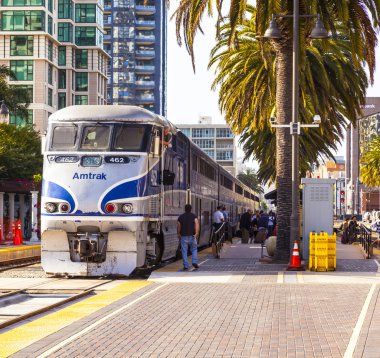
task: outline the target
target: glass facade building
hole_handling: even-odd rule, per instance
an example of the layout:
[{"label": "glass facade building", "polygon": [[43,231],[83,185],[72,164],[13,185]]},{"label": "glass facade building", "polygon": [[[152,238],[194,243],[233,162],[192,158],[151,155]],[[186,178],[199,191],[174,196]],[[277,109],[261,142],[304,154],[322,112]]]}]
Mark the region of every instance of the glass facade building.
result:
[{"label": "glass facade building", "polygon": [[162,0],[105,0],[104,7],[104,28],[106,32],[104,38],[104,47],[111,57],[108,69],[108,104],[137,105],[161,115],[166,115],[166,58],[167,54],[166,47],[166,25],[167,17],[166,2]]},{"label": "glass facade building", "polygon": [[48,116],[58,109],[75,104],[106,104],[107,78],[107,65],[109,56],[103,48],[103,19],[104,5],[102,0],[0,0],[0,64],[8,66],[15,74],[16,78],[8,81],[13,86],[25,86],[30,94],[31,102],[28,119],[11,113],[8,119],[10,123],[20,126],[33,125],[42,132],[46,128]]}]

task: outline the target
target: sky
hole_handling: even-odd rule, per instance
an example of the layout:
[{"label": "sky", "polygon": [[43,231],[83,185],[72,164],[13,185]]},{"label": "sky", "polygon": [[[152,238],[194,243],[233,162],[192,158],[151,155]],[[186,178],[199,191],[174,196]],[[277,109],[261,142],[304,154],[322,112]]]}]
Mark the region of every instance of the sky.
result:
[{"label": "sky", "polygon": [[[218,104],[218,93],[211,90],[214,74],[214,69],[207,70],[210,51],[215,43],[215,39],[214,20],[204,17],[203,28],[205,34],[198,33],[195,40],[195,46],[196,72],[194,74],[190,57],[185,47],[177,45],[174,20],[168,22],[168,81],[168,115],[168,119],[175,124],[180,123],[196,123],[200,115],[205,116],[211,116],[214,123],[225,123],[223,116],[220,112]],[[375,85],[367,90],[367,96],[371,97],[380,96],[380,46],[376,50],[377,66],[378,70],[375,73]],[[342,145],[338,150],[336,154],[341,156],[345,156],[345,144],[344,139]],[[174,10],[176,4],[172,3],[169,13],[171,15]],[[238,157],[242,156],[242,152],[238,150]]]}]

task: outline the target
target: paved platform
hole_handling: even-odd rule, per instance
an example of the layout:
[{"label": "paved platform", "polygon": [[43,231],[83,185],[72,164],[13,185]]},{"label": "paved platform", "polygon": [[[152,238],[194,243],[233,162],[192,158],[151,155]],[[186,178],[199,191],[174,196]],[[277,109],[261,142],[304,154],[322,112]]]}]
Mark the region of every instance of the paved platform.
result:
[{"label": "paved platform", "polygon": [[[378,259],[364,260],[357,245],[338,245],[338,266],[336,272],[285,272],[286,265],[259,263],[261,252],[259,246],[235,244],[225,246],[221,259],[214,259],[209,249],[199,255],[200,270],[181,272],[182,265],[180,261],[154,272],[148,281],[125,281],[108,283],[109,287],[96,295],[48,315],[0,332],[0,356],[27,357],[174,357],[178,358],[203,357],[269,357],[346,357],[380,358],[380,280]],[[54,281],[40,281],[40,285],[54,284]]]}]

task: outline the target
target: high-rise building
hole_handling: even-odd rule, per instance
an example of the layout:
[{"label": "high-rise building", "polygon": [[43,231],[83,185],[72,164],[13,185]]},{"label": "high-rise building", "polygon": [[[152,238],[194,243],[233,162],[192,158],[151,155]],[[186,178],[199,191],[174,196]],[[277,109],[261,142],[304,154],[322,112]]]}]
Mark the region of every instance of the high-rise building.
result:
[{"label": "high-rise building", "polygon": [[351,125],[347,128],[346,139],[346,159],[347,196],[346,205],[347,213],[351,214],[356,213],[360,214],[361,212],[375,210],[380,210],[380,188],[368,188],[361,184],[360,179],[360,157],[367,147],[372,138],[380,135],[380,97],[367,97],[365,105],[363,109],[363,116],[358,120],[358,124],[355,128]]},{"label": "high-rise building", "polygon": [[10,79],[9,83],[13,86],[23,86],[29,90],[31,101],[29,109],[29,116],[26,120],[13,113],[9,114],[9,123],[19,125],[34,125],[36,129],[42,131],[46,128],[49,115],[58,109],[75,104],[106,104],[107,77],[106,72],[109,55],[103,50],[103,0],[1,0],[0,17],[0,64],[8,66],[16,74],[16,79]]},{"label": "high-rise building", "polygon": [[167,54],[166,47],[166,21],[167,17],[166,4],[165,0],[105,0],[104,24],[106,33],[104,39],[104,47],[111,57],[109,64],[108,99],[108,104],[131,105],[138,105],[166,117],[166,58]]},{"label": "high-rise building", "polygon": [[234,135],[229,127],[225,124],[212,124],[211,117],[205,116],[199,118],[199,124],[176,124],[177,127],[190,139],[197,145],[208,155],[218,163],[224,167],[228,172],[234,176],[236,176],[236,148]]}]

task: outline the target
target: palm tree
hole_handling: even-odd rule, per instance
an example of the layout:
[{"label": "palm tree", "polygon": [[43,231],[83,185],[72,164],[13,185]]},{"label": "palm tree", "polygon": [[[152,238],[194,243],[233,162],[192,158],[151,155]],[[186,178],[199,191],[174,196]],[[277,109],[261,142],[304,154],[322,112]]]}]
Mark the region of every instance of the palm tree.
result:
[{"label": "palm tree", "polygon": [[15,75],[8,67],[4,65],[0,65],[0,99],[4,100],[10,112],[13,113],[19,114],[25,118],[27,118],[28,114],[28,110],[27,109],[31,101],[29,93],[23,86],[13,86],[8,84],[8,77],[15,80]]},{"label": "palm tree", "polygon": [[[339,29],[346,37],[346,46],[351,50],[351,62],[358,70],[365,64],[368,65],[371,83],[373,80],[375,64],[376,30],[379,26],[380,7],[377,2],[356,0],[349,1],[315,0],[300,0],[300,14],[314,14],[318,11],[325,26],[336,37],[339,33]],[[279,123],[288,125],[291,121],[292,111],[292,18],[279,18],[278,23],[283,38],[268,42],[260,40],[259,47],[266,67],[270,65],[274,72],[272,85],[275,89],[275,113]],[[290,251],[290,231],[291,195],[291,157],[289,153],[291,146],[291,137],[288,129],[279,128],[276,132],[276,167],[278,236],[276,253],[277,259],[283,259],[288,260]],[[212,1],[188,0],[181,0],[175,15],[176,19],[178,43],[181,43],[181,29],[188,51],[194,60],[194,54],[193,48],[195,36],[200,27],[202,17],[206,11],[212,15]],[[272,14],[293,14],[293,1],[285,1],[257,0],[254,21],[256,33],[262,36],[268,26]],[[333,113],[335,108],[325,107],[326,99],[333,95],[340,95],[336,88],[329,86],[322,97],[305,98],[300,92],[301,101],[300,116],[308,114],[311,108],[322,112],[312,111],[321,115],[323,132],[327,137],[331,136],[328,120]],[[247,0],[231,0],[229,14],[231,29],[228,43],[232,48],[235,44],[239,27],[243,22],[247,5]],[[305,36],[310,33],[313,23],[309,20],[300,20],[300,60],[299,69],[309,75],[306,58],[306,45],[312,41]],[[353,111],[348,118],[355,119],[360,111],[360,105],[364,104],[364,93],[361,97],[351,97]],[[217,26],[219,31],[224,15],[221,1],[214,1],[218,14]],[[311,91],[317,89],[321,81],[328,81],[330,77],[325,78],[321,77],[317,83],[307,81]],[[264,112],[267,104],[259,98],[266,89],[268,83],[264,83],[261,88],[261,93],[256,102],[261,103]],[[314,41],[321,49],[330,44],[327,40]],[[275,54],[275,61],[268,61],[267,57],[273,50]],[[340,114],[334,117],[338,121],[344,121]],[[335,59],[331,57],[330,64],[333,68]],[[335,94],[330,94],[331,90],[335,90]],[[351,96],[351,91],[344,96]],[[344,83],[348,83],[350,79],[346,79]]]},{"label": "palm tree", "polygon": [[238,179],[254,191],[258,193],[263,193],[264,191],[261,185],[261,183],[253,169],[247,168],[246,170],[238,174],[237,177]]},{"label": "palm tree", "polygon": [[380,186],[380,137],[375,137],[370,143],[367,151],[362,155],[361,159],[360,178],[361,182],[370,187],[375,187]]}]

